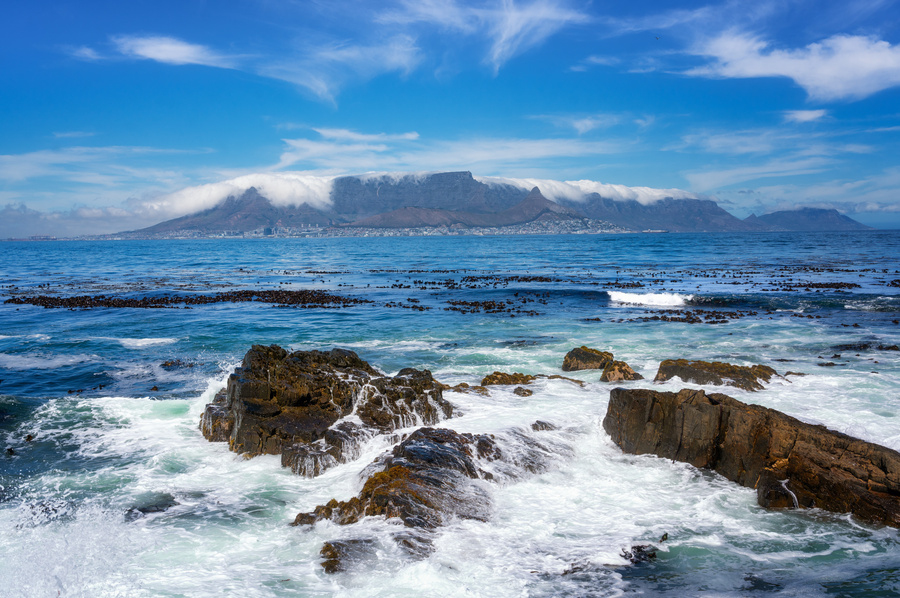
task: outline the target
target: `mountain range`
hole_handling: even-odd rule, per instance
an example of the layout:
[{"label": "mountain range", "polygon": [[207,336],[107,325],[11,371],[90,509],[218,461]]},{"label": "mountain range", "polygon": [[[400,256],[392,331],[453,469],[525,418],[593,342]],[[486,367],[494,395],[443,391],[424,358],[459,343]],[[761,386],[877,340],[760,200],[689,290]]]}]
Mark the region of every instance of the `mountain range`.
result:
[{"label": "mountain range", "polygon": [[707,199],[665,197],[657,200],[640,202],[632,199],[615,199],[596,193],[586,193],[576,199],[558,196],[553,202],[536,186],[529,190],[518,185],[480,182],[469,172],[447,172],[425,175],[341,177],[334,179],[327,205],[318,202],[278,206],[252,187],[237,196],[230,196],[214,207],[136,231],[130,234],[153,236],[192,231],[200,234],[241,233],[262,229],[342,228],[347,227],[375,229],[444,227],[461,228],[504,227],[534,223],[603,221],[613,228],[633,231],[660,230],[676,232],[862,230],[870,228],[832,210],[806,208],[739,219],[723,209],[714,201]]}]

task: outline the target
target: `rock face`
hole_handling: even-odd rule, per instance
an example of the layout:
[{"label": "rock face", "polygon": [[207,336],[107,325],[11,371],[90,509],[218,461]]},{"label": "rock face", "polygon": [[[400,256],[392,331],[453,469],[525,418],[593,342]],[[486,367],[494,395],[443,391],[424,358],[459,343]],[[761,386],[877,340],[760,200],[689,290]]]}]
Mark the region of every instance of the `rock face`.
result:
[{"label": "rock face", "polygon": [[563,361],[562,371],[575,371],[589,369],[603,369],[613,361],[613,353],[601,351],[586,346],[582,346],[573,349],[566,354]]},{"label": "rock face", "polygon": [[608,411],[602,425],[615,443],[628,453],[656,455],[689,463],[700,468],[710,469],[746,487],[756,488],[758,501],[762,506],[818,508],[836,512],[849,512],[868,522],[900,528],[900,454],[896,451],[817,426],[804,423],[780,412],[756,405],[748,405],[722,394],[706,394],[701,390],[683,390],[679,393],[617,388],[611,391]]},{"label": "rock face", "polygon": [[762,365],[744,366],[738,366],[722,362],[690,361],[683,359],[664,360],[660,365],[654,381],[659,382],[666,381],[676,376],[687,382],[693,382],[699,384],[727,385],[751,391],[763,390],[764,386],[761,381],[768,383],[772,376],[777,376],[777,372],[770,367]]},{"label": "rock face", "polygon": [[441,388],[427,370],[403,369],[393,379],[382,375],[351,351],[335,349],[329,352],[301,351],[290,353],[275,345],[268,347],[254,345],[245,356],[242,364],[228,379],[227,389],[208,405],[201,418],[200,429],[209,441],[227,441],[231,450],[249,455],[280,454],[284,465],[301,475],[312,476],[335,464],[354,458],[360,443],[375,434],[413,425],[431,425],[452,414],[452,407],[443,399]]},{"label": "rock face", "polygon": [[481,382],[482,387],[493,385],[514,385],[529,384],[534,381],[537,377],[533,375],[525,374],[516,372],[510,373],[496,371],[484,377]]}]

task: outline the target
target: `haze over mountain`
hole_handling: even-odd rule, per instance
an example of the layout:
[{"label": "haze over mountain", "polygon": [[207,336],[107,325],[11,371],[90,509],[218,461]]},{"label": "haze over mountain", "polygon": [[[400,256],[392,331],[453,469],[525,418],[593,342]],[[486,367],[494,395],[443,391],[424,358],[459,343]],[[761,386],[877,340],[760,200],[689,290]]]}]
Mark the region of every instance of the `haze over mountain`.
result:
[{"label": "haze over mountain", "polygon": [[[625,230],[662,230],[674,232],[711,232],[779,230],[838,230],[862,229],[866,227],[834,211],[806,210],[740,220],[723,209],[713,200],[694,197],[683,191],[605,186],[591,182],[566,183],[538,180],[550,191],[546,192],[538,186],[526,187],[535,179],[478,179],[468,171],[419,174],[388,174],[335,177],[326,198],[321,191],[314,196],[292,196],[290,202],[272,200],[255,187],[229,196],[210,208],[133,232],[138,235],[158,235],[192,231],[204,234],[251,231],[268,228],[351,227],[386,229],[393,228],[452,227],[457,228],[502,227],[538,222],[601,221]],[[667,190],[681,197],[665,196]]]}]

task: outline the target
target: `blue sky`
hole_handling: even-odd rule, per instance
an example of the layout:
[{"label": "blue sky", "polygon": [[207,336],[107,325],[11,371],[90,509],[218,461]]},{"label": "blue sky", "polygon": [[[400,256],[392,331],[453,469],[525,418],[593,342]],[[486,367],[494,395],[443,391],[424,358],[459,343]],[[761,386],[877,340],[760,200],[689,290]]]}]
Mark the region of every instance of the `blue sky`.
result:
[{"label": "blue sky", "polygon": [[110,1],[50,2],[35,0],[6,5],[0,29],[0,235],[103,233],[144,226],[207,206],[238,181],[267,181],[273,190],[290,180],[290,197],[341,174],[470,170],[477,176],[582,181],[665,189],[713,199],[739,217],[800,206],[833,207],[871,226],[900,229],[900,5],[894,1],[612,2],[562,0],[420,1]]}]

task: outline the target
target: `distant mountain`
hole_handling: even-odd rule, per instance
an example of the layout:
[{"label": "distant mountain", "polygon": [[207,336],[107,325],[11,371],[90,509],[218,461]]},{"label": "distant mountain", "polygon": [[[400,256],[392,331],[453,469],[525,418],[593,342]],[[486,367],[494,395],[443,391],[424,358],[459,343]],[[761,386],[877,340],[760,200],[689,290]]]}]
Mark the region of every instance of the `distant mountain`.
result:
[{"label": "distant mountain", "polygon": [[489,213],[435,208],[406,207],[360,220],[351,224],[356,227],[387,228],[410,227],[459,226],[472,227],[496,227],[523,224],[537,221],[541,222],[565,220],[580,220],[585,218],[582,214],[546,199],[535,186],[528,195],[517,204],[503,211]]},{"label": "distant mountain", "polygon": [[168,235],[191,231],[202,234],[242,233],[269,228],[345,227],[388,228],[454,227],[459,228],[500,227],[532,223],[573,222],[580,220],[604,221],[626,230],[662,230],[674,232],[705,232],[783,230],[860,230],[868,228],[832,210],[799,210],[738,219],[710,200],[665,198],[645,203],[632,200],[615,200],[593,192],[578,200],[565,198],[550,201],[537,186],[530,190],[511,184],[478,181],[470,172],[447,172],[417,175],[366,175],[335,178],[327,202],[319,201],[314,205],[276,206],[252,187],[239,196],[231,196],[212,208],[130,233],[137,235]]},{"label": "distant mountain", "polygon": [[871,230],[871,228],[847,216],[840,214],[836,209],[800,208],[802,209],[779,211],[761,216],[751,215],[744,220],[745,223],[763,227],[767,230],[794,231],[846,231]]},{"label": "distant mountain", "polygon": [[583,201],[566,200],[560,202],[567,206],[577,209],[590,218],[606,221],[623,228],[631,230],[645,230],[650,229],[677,232],[751,231],[759,229],[752,224],[742,221],[721,208],[713,200],[665,198],[649,204],[643,204],[633,200],[621,201],[603,197],[595,193],[587,196]]},{"label": "distant mountain", "polygon": [[204,211],[174,219],[134,232],[142,234],[156,234],[183,231],[199,231],[203,233],[240,232],[247,232],[266,227],[299,227],[312,225],[327,226],[335,223],[328,215],[308,205],[276,207],[266,198],[259,194],[255,188],[250,188],[238,197],[231,196],[218,205]]}]

